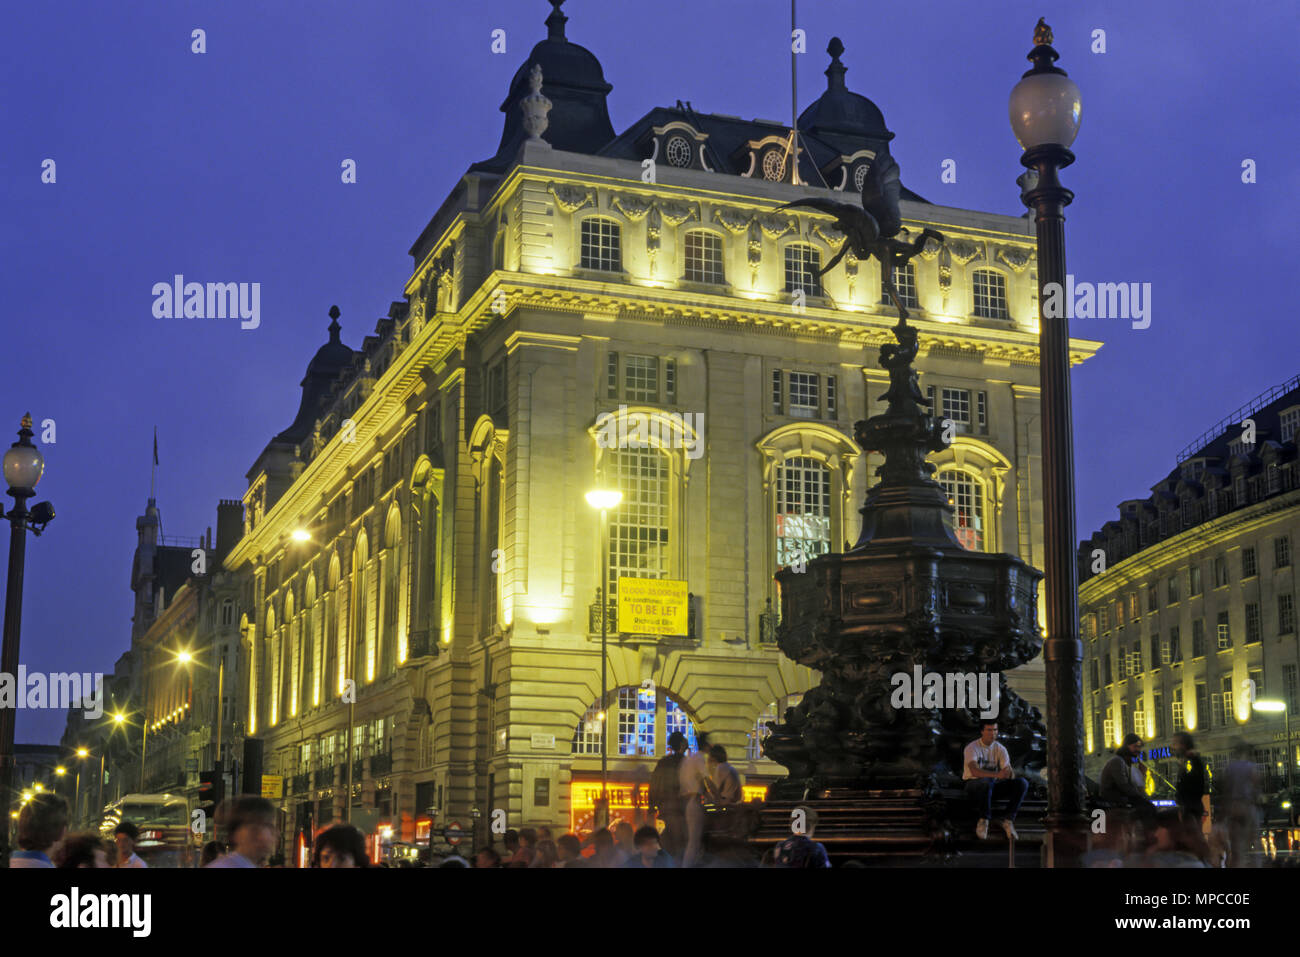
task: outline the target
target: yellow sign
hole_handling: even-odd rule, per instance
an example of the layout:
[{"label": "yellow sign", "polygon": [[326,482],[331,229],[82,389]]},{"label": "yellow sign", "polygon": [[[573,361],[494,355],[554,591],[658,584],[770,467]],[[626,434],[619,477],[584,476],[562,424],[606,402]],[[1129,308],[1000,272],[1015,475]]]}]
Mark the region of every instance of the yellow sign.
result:
[{"label": "yellow sign", "polygon": [[674,580],[620,577],[618,581],[618,630],[623,633],[669,636],[686,636],[688,632],[688,603],[687,582]]},{"label": "yellow sign", "polygon": [[261,780],[261,796],[266,799],[282,799],[283,795],[283,776],[279,775],[271,775],[263,774]]}]

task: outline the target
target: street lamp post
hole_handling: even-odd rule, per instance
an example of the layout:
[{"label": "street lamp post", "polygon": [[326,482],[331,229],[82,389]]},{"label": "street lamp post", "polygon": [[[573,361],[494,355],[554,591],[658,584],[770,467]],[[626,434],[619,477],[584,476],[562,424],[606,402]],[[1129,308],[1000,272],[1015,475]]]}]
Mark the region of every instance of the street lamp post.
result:
[{"label": "street lamp post", "polygon": [[[39,535],[54,517],[53,507],[47,502],[37,503],[29,512],[25,501],[35,494],[35,488],[43,474],[44,464],[42,453],[32,444],[31,415],[26,413],[21,421],[18,440],[3,455],[3,475],[14,503],[8,514],[11,533],[3,627],[3,642],[0,648],[0,674],[16,675],[18,670],[26,531]],[[14,759],[15,707],[0,708],[0,806],[10,807]],[[7,828],[4,847],[0,851],[7,851]]]},{"label": "street lamp post", "polygon": [[1083,784],[1082,647],[1078,633],[1074,482],[1069,365],[1069,331],[1065,308],[1058,317],[1046,304],[1062,302],[1066,275],[1064,240],[1064,208],[1073,200],[1073,193],[1061,185],[1057,172],[1075,161],[1069,147],[1079,132],[1080,96],[1077,86],[1054,64],[1058,57],[1050,29],[1040,17],[1034,33],[1034,47],[1027,58],[1034,64],[1010,93],[1011,126],[1024,151],[1020,163],[1037,174],[1037,183],[1023,193],[1023,202],[1035,212],[1039,285],[1041,406],[1044,513],[1045,659],[1049,801],[1047,824],[1048,866],[1075,866],[1087,842],[1085,795]]},{"label": "street lamp post", "polygon": [[618,506],[622,499],[622,492],[617,490],[598,490],[586,493],[586,500],[590,506],[600,511],[600,532],[599,601],[601,625],[601,785],[601,804],[600,813],[594,823],[597,829],[609,826],[608,778],[607,761],[608,757],[607,736],[608,719],[607,656],[608,626],[607,587],[608,565],[608,511]]},{"label": "street lamp post", "polygon": [[82,817],[79,798],[80,788],[80,778],[82,767],[84,760],[89,754],[89,750],[84,747],[79,747],[75,749],[75,755],[78,761],[74,789],[74,822],[80,827]]}]

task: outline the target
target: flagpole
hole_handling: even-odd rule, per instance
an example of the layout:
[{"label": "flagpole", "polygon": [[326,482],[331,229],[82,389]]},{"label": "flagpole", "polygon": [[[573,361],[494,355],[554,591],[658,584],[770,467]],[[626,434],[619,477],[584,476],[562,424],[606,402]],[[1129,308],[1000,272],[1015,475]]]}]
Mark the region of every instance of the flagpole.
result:
[{"label": "flagpole", "polygon": [[155,486],[156,468],[158,464],[157,433],[156,425],[154,429],[153,446],[153,459],[151,467],[151,479],[150,498],[152,501],[155,497]]}]

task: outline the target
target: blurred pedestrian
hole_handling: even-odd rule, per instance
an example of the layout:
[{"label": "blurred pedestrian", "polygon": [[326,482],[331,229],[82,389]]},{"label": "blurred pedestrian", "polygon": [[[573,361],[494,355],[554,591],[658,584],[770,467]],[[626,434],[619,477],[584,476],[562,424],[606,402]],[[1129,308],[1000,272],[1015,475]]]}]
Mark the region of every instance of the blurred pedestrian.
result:
[{"label": "blurred pedestrian", "polygon": [[720,744],[709,747],[707,763],[708,772],[705,782],[708,795],[712,803],[722,806],[729,806],[743,803],[743,792],[738,772],[728,763],[726,750]]},{"label": "blurred pedestrian", "polygon": [[621,820],[615,824],[612,832],[616,848],[626,861],[637,853],[634,838],[635,830],[631,823]]},{"label": "blurred pedestrian", "polygon": [[673,860],[661,846],[659,833],[655,827],[647,825],[637,830],[634,837],[635,844],[638,851],[637,855],[625,862],[623,868],[670,868],[674,866]]},{"label": "blurred pedestrian", "polygon": [[581,843],[575,834],[567,833],[559,837],[556,842],[557,852],[556,868],[579,867],[584,867],[586,863],[581,854]]},{"label": "blurred pedestrian", "polygon": [[1208,793],[1208,782],[1203,759],[1195,748],[1191,735],[1186,732],[1177,732],[1172,739],[1172,748],[1180,763],[1175,788],[1175,796],[1180,811],[1200,829],[1205,815],[1205,798]]},{"label": "blurred pedestrian", "polygon": [[552,829],[549,826],[543,825],[536,828],[537,841],[539,844],[543,841],[554,841],[554,837]]},{"label": "blurred pedestrian", "polygon": [[1231,868],[1257,866],[1252,856],[1260,827],[1258,800],[1260,785],[1258,769],[1251,759],[1251,745],[1239,739],[1232,748],[1230,760],[1222,776],[1221,797],[1221,809],[1227,834],[1228,846],[1227,866]]},{"label": "blurred pedestrian", "polygon": [[664,823],[662,838],[663,846],[670,856],[680,855],[687,839],[684,805],[682,798],[680,780],[680,768],[687,746],[686,736],[677,730],[669,735],[667,742],[669,753],[657,762],[651,776],[648,794],[649,809]]},{"label": "blurred pedestrian", "polygon": [[244,795],[226,804],[223,808],[230,849],[227,853],[208,864],[208,868],[256,868],[264,866],[274,850],[277,838],[275,809],[271,802],[263,798],[250,795]]},{"label": "blurred pedestrian", "polygon": [[506,867],[526,867],[530,865],[536,853],[537,834],[534,828],[523,828],[518,831],[518,847],[507,863]]},{"label": "blurred pedestrian", "polygon": [[602,868],[614,868],[621,867],[628,857],[616,846],[613,835],[608,828],[601,828],[592,835],[591,842],[595,849],[595,853],[588,860],[589,867]]},{"label": "blurred pedestrian", "polygon": [[115,827],[114,838],[117,849],[117,868],[125,868],[130,869],[147,868],[147,864],[136,854],[135,849],[139,839],[139,828],[134,822],[123,820]]},{"label": "blurred pedestrian", "polygon": [[708,736],[700,732],[697,739],[697,750],[683,756],[679,769],[682,807],[686,826],[686,843],[680,867],[687,868],[696,866],[701,855],[705,818],[703,803],[708,768],[707,761]]},{"label": "blurred pedestrian", "polygon": [[555,840],[538,840],[533,858],[527,866],[531,868],[554,868],[558,863],[558,854]]},{"label": "blurred pedestrian", "polygon": [[19,849],[11,853],[9,868],[51,868],[55,867],[47,853],[65,836],[69,814],[67,802],[62,796],[48,792],[40,792],[33,796],[20,810],[17,824],[16,841]]},{"label": "blurred pedestrian", "polygon": [[794,810],[801,813],[803,824],[803,833],[798,833],[777,845],[773,851],[772,866],[784,868],[827,868],[831,866],[827,852],[822,844],[813,840],[819,817],[817,811],[810,807],[799,807]]},{"label": "blurred pedestrian", "polygon": [[475,868],[499,868],[501,865],[501,855],[494,849],[490,847],[485,847],[478,852],[475,861]]},{"label": "blurred pedestrian", "polygon": [[199,867],[204,867],[225,853],[225,846],[219,841],[213,840],[204,844],[201,853]]},{"label": "blurred pedestrian", "polygon": [[1127,808],[1135,812],[1137,817],[1144,827],[1149,829],[1155,818],[1155,807],[1145,793],[1145,776],[1139,759],[1143,745],[1141,737],[1133,732],[1125,736],[1122,744],[1103,767],[1099,779],[1099,795],[1101,800],[1115,808]]},{"label": "blurred pedestrian", "polygon": [[55,867],[62,869],[75,869],[84,868],[105,869],[110,867],[108,858],[109,850],[108,843],[99,835],[90,831],[68,835],[52,849],[50,856]]},{"label": "blurred pedestrian", "polygon": [[321,868],[364,868],[370,865],[365,845],[365,837],[359,829],[349,823],[338,823],[321,832],[315,840],[314,849],[317,866]]}]

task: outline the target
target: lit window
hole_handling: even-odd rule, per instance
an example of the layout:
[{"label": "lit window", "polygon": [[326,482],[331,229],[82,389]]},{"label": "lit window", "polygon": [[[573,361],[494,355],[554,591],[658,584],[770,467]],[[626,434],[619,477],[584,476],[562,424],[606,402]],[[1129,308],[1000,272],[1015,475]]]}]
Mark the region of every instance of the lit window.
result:
[{"label": "lit window", "polygon": [[724,282],[722,239],[715,234],[706,231],[694,230],[687,233],[685,239],[685,279],[693,282],[720,284]]},{"label": "lit window", "polygon": [[656,705],[655,689],[636,687],[625,687],[618,690],[618,754],[632,756],[654,756],[654,725]]},{"label": "lit window", "polygon": [[669,518],[669,471],[667,456],[655,448],[611,450],[607,454],[607,470],[614,487],[623,492],[621,505],[609,513],[609,593],[613,602],[619,577],[663,578],[668,572]]},{"label": "lit window", "polygon": [[1173,690],[1171,708],[1172,726],[1176,729],[1182,729],[1184,726],[1184,711],[1183,690],[1181,686],[1175,686]]},{"label": "lit window", "polygon": [[621,261],[620,226],[612,220],[596,217],[584,219],[581,225],[580,265],[584,268],[608,271],[621,271],[622,267]]},{"label": "lit window", "polygon": [[1217,621],[1218,650],[1225,650],[1231,648],[1231,638],[1228,612],[1220,612]]},{"label": "lit window", "polygon": [[981,269],[973,272],[974,308],[974,315],[981,318],[1002,319],[1010,319],[1007,303],[1005,278],[999,273],[993,270]]},{"label": "lit window", "polygon": [[784,258],[785,292],[790,293],[801,290],[808,296],[822,296],[822,291],[819,273],[821,266],[819,253],[814,247],[803,244],[792,244],[785,247]]},{"label": "lit window", "polygon": [[804,418],[816,418],[820,411],[819,394],[819,376],[815,374],[796,372],[790,372],[789,377],[789,415]]},{"label": "lit window", "polygon": [[824,464],[813,458],[799,457],[786,460],[777,469],[777,500],[776,531],[777,565],[781,567],[799,564],[830,551],[830,490],[829,471]]},{"label": "lit window", "polygon": [[572,743],[572,754],[599,754],[601,741],[600,714],[599,704],[593,704],[586,711],[576,727]]},{"label": "lit window", "polygon": [[763,759],[762,743],[772,734],[767,724],[781,722],[787,709],[797,706],[803,698],[803,693],[793,693],[769,704],[756,720],[754,729],[747,736],[746,756],[752,760]]},{"label": "lit window", "polygon": [[937,479],[944,488],[954,509],[954,531],[960,544],[971,551],[984,551],[986,546],[983,487],[981,483],[968,473],[950,469],[939,472]]},{"label": "lit window", "polygon": [[675,701],[670,698],[665,702],[666,735],[681,733],[686,736],[688,749],[695,752],[698,748],[696,732],[693,722],[682,707]]},{"label": "lit window", "polygon": [[659,361],[655,356],[628,355],[624,361],[624,398],[630,401],[645,402],[654,402],[658,400],[658,373]]},{"label": "lit window", "polygon": [[[920,309],[920,304],[917,294],[914,265],[909,262],[900,267],[894,267],[892,275],[894,286],[904,307]],[[883,281],[883,270],[882,268],[881,302],[886,305],[894,305],[890,297]]]}]

